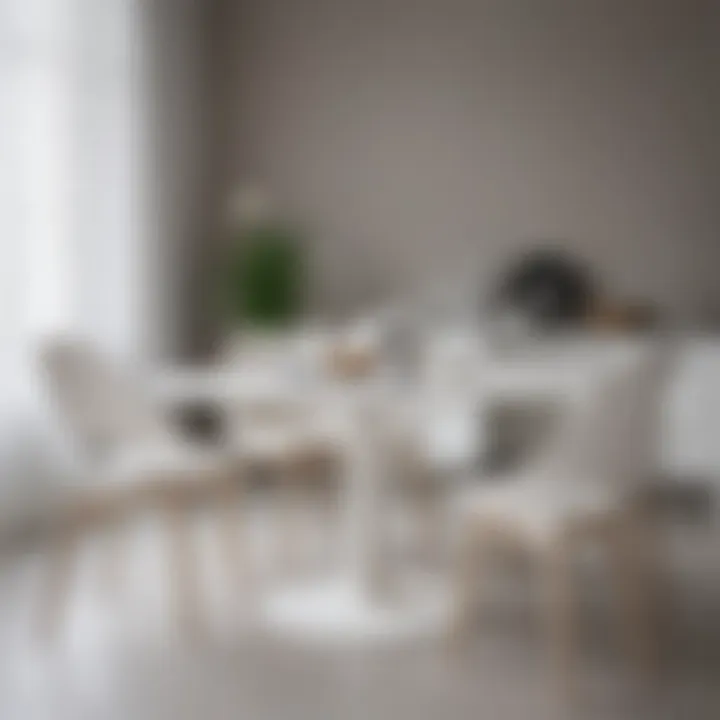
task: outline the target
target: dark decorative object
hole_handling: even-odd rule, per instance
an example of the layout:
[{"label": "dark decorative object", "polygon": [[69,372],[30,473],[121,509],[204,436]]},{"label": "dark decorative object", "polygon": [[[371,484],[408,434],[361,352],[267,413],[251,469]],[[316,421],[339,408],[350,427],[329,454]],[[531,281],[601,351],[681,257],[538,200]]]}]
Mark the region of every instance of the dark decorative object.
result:
[{"label": "dark decorative object", "polygon": [[529,326],[545,330],[566,328],[578,325],[586,319],[594,299],[594,285],[588,271],[580,264],[560,250],[537,249],[528,253],[520,261],[515,263],[501,280],[494,297],[496,309],[501,315],[506,313],[521,317]]}]

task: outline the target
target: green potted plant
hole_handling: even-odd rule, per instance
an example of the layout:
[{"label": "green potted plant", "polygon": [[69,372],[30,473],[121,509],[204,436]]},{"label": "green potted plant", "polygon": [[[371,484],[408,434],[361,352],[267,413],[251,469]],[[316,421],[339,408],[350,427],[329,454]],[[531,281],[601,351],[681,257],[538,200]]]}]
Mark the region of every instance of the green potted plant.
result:
[{"label": "green potted plant", "polygon": [[304,305],[304,263],[300,233],[288,223],[276,217],[258,197],[241,197],[232,230],[232,240],[223,270],[224,278],[224,312],[232,333],[251,334],[255,336],[271,336],[289,328],[298,320]]},{"label": "green potted plant", "polygon": [[228,310],[231,317],[236,323],[251,329],[270,330],[286,328],[298,319],[302,304],[302,265],[298,237],[292,230],[277,224],[265,223],[241,232],[232,249],[228,263]]}]

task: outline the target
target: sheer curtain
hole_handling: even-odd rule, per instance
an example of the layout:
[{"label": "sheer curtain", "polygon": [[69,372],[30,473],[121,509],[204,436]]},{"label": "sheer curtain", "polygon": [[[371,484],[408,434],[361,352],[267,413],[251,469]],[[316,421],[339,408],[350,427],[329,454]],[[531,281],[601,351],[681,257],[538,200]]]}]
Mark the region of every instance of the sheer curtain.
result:
[{"label": "sheer curtain", "polygon": [[140,166],[142,131],[142,52],[137,0],[0,0],[0,522],[30,506],[37,507],[52,478],[50,454],[52,443],[32,360],[40,338],[49,333],[68,331],[89,335],[116,352],[136,357],[140,353],[142,285],[142,170]]}]

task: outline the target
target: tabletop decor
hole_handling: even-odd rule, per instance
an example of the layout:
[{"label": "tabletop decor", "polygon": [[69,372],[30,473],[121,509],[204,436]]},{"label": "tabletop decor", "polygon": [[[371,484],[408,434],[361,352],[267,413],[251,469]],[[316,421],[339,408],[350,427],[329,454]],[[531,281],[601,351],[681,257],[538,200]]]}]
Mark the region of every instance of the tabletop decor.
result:
[{"label": "tabletop decor", "polygon": [[270,201],[256,188],[244,188],[238,194],[231,210],[230,229],[233,239],[223,268],[224,312],[233,329],[240,328],[264,332],[285,329],[296,321],[302,310],[304,297],[304,251],[299,230],[271,206]]}]

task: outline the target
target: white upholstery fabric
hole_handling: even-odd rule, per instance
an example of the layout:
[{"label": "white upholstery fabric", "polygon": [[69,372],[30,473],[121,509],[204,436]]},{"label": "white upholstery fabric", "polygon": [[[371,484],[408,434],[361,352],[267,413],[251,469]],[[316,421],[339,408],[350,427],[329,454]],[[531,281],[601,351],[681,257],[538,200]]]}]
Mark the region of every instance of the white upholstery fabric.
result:
[{"label": "white upholstery fabric", "polygon": [[219,470],[218,453],[185,446],[178,443],[164,444],[151,444],[128,447],[112,458],[111,462],[107,463],[103,476],[106,481],[122,484],[170,479],[174,481],[194,482],[206,475],[212,475]]},{"label": "white upholstery fabric", "polygon": [[80,341],[65,339],[59,339],[47,343],[41,354],[41,361],[47,377],[52,401],[71,431],[86,443],[99,442],[115,451],[126,445],[150,442],[170,443],[172,432],[137,384],[94,348]]},{"label": "white upholstery fabric", "polygon": [[534,461],[515,476],[496,479],[486,484],[478,484],[458,498],[458,509],[465,519],[482,516],[521,526],[539,541],[549,539],[570,520],[585,519],[612,511],[652,472],[652,445],[657,433],[657,424],[667,368],[667,355],[653,343],[616,346],[604,359],[604,367],[584,393],[579,395],[564,417],[555,436]]},{"label": "white upholstery fabric", "polygon": [[486,442],[483,412],[483,398],[476,379],[481,373],[482,364],[486,360],[479,338],[470,332],[442,332],[426,343],[421,377],[422,391],[416,410],[419,432],[425,451],[425,459],[436,469],[450,469],[468,467],[481,455]]},{"label": "white upholstery fabric", "polygon": [[543,478],[530,474],[522,477],[501,478],[492,486],[477,486],[464,493],[457,506],[462,522],[470,522],[479,517],[510,524],[515,529],[520,528],[529,537],[539,543],[547,542],[570,521],[603,516],[617,508],[617,497],[599,482],[574,482],[577,478]]},{"label": "white upholstery fabric", "polygon": [[193,480],[206,473],[217,472],[224,465],[217,453],[201,450],[184,441],[143,393],[142,388],[93,348],[78,341],[59,339],[47,344],[41,356],[52,400],[65,430],[78,440],[80,474],[87,483],[124,484],[140,483],[162,479],[176,481]]}]

